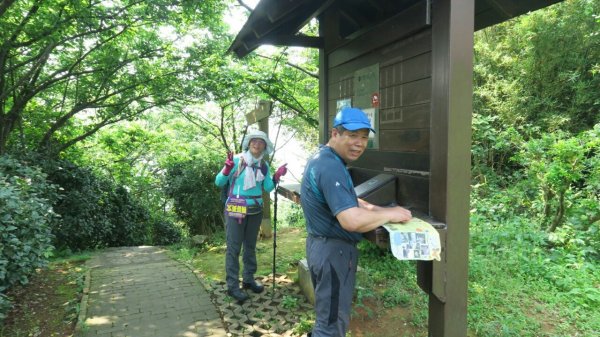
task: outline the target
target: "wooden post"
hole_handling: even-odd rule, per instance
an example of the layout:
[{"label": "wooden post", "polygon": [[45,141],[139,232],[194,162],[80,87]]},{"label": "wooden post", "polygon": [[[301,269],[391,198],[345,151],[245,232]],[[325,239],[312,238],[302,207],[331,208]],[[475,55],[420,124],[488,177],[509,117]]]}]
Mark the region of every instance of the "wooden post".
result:
[{"label": "wooden post", "polygon": [[446,247],[443,260],[433,262],[434,282],[434,291],[429,297],[429,336],[439,337],[467,336],[467,297],[468,263],[470,163],[472,99],[474,0],[440,0],[432,3],[432,84],[431,147],[430,213],[437,220],[446,223],[447,227],[445,234]]}]

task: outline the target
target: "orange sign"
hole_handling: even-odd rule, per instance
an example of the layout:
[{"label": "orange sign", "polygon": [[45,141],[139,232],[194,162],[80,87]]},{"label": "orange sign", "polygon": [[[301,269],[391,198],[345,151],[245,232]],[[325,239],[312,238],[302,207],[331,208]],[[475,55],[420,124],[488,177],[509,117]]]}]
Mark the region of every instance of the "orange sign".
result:
[{"label": "orange sign", "polygon": [[380,101],[379,93],[373,93],[371,96],[372,107],[379,107]]}]

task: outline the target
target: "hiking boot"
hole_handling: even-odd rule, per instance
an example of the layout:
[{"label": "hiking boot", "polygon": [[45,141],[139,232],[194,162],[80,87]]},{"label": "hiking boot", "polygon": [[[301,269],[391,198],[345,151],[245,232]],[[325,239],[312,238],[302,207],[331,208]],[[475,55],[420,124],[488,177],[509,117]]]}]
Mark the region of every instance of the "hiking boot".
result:
[{"label": "hiking boot", "polygon": [[253,280],[252,282],[243,282],[242,287],[244,289],[249,289],[253,291],[251,292],[258,293],[256,294],[263,292],[264,288],[264,286],[259,282]]},{"label": "hiking boot", "polygon": [[249,297],[246,293],[242,291],[238,288],[238,289],[229,290],[228,289],[227,294],[236,300],[239,304],[243,304]]}]

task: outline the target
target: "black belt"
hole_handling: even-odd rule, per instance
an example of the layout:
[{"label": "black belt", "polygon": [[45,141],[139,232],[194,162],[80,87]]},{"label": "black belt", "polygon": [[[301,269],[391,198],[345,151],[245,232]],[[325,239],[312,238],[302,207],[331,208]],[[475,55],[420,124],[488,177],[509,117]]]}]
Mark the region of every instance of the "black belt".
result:
[{"label": "black belt", "polygon": [[308,234],[308,236],[314,239],[318,239],[327,241],[328,240],[340,241],[351,245],[355,247],[357,247],[356,246],[358,242],[350,240],[344,238],[334,237],[329,237],[311,234]]}]

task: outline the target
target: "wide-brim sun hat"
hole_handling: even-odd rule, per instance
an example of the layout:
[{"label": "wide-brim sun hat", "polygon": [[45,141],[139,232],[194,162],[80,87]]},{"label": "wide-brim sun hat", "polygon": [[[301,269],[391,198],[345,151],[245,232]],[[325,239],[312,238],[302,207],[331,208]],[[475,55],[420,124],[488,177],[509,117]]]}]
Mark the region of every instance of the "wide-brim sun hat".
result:
[{"label": "wide-brim sun hat", "polygon": [[257,130],[252,130],[254,131],[249,131],[245,136],[242,143],[242,148],[244,151],[248,150],[248,147],[251,139],[261,139],[266,142],[266,147],[264,152],[269,155],[273,153],[274,149],[274,147],[272,143],[264,132]]},{"label": "wide-brim sun hat", "polygon": [[353,131],[361,129],[368,129],[374,133],[376,132],[372,127],[370,121],[367,116],[365,112],[357,108],[346,107],[336,114],[333,123],[333,127],[341,126],[348,130]]}]

